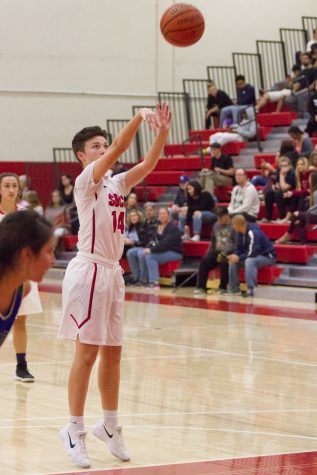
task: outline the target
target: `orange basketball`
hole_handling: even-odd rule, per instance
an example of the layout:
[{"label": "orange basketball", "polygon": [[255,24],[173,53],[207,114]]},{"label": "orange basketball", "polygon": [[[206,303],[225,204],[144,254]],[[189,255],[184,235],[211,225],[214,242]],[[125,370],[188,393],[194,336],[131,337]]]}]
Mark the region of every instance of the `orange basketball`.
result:
[{"label": "orange basketball", "polygon": [[197,42],[202,37],[205,27],[205,22],[202,13],[194,6],[184,3],[178,3],[168,8],[161,17],[160,26],[161,32],[166,41],[175,46],[184,47],[189,46]]}]

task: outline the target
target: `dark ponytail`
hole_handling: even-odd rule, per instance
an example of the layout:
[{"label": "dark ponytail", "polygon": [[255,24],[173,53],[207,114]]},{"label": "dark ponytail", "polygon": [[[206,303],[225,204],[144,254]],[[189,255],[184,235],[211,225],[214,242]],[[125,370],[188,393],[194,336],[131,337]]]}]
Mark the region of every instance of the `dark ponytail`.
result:
[{"label": "dark ponytail", "polygon": [[52,236],[52,225],[43,217],[33,211],[18,211],[7,214],[0,224],[0,281],[8,270],[14,270],[20,251],[24,248],[30,248],[35,255],[39,254],[42,248]]}]

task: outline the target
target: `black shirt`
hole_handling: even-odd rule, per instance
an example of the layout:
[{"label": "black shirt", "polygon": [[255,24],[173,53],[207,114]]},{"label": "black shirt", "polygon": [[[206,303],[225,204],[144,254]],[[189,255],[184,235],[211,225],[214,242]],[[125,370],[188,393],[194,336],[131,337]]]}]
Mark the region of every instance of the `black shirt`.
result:
[{"label": "black shirt", "polygon": [[216,96],[214,96],[208,95],[207,108],[207,110],[213,108],[216,104],[220,110],[221,109],[227,106],[233,105],[233,103],[229,96],[223,91],[222,90],[218,90]]},{"label": "black shirt", "polygon": [[214,170],[214,168],[219,168],[223,169],[228,170],[231,168],[233,168],[233,164],[232,159],[229,155],[223,155],[223,154],[218,158],[212,157],[211,166],[211,170]]}]

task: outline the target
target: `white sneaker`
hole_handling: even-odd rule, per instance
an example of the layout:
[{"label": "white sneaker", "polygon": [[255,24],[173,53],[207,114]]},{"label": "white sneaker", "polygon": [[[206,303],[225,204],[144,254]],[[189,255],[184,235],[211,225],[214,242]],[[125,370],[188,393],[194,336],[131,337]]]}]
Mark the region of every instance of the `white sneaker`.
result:
[{"label": "white sneaker", "polygon": [[195,234],[191,239],[191,241],[197,242],[200,241],[200,236],[199,234]]},{"label": "white sneaker", "polygon": [[190,236],[188,234],[184,234],[181,236],[181,240],[183,241],[186,240],[190,240]]},{"label": "white sneaker", "polygon": [[91,466],[90,461],[87,454],[86,443],[85,439],[86,439],[87,432],[78,431],[74,432],[70,430],[70,424],[69,424],[59,431],[60,438],[63,442],[68,455],[73,463],[82,468],[88,468]]},{"label": "white sneaker", "polygon": [[107,447],[114,456],[123,461],[129,461],[131,457],[126,448],[124,442],[122,432],[122,426],[117,426],[108,431],[104,425],[103,421],[99,421],[92,429],[92,431],[95,436],[106,443]]}]

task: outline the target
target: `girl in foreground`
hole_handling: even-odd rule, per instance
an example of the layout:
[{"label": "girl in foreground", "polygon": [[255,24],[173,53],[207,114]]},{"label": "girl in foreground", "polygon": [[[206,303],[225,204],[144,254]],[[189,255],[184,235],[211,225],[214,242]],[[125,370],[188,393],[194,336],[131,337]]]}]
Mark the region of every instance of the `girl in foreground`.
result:
[{"label": "girl in foreground", "polygon": [[0,346],[2,345],[12,326],[19,312],[19,308],[23,297],[30,291],[30,285],[29,280],[40,282],[54,260],[53,253],[52,227],[46,220],[35,212],[27,211],[13,212],[4,217],[0,225]]}]

